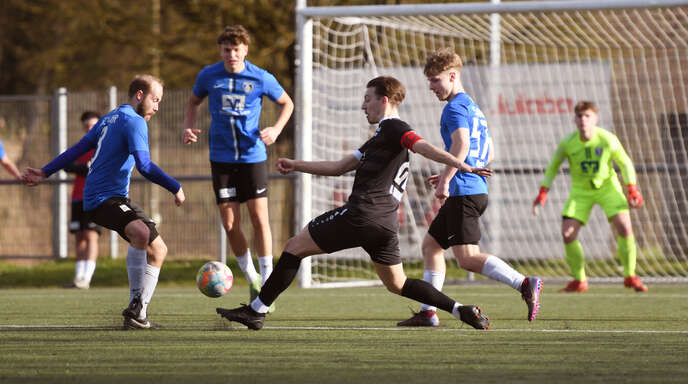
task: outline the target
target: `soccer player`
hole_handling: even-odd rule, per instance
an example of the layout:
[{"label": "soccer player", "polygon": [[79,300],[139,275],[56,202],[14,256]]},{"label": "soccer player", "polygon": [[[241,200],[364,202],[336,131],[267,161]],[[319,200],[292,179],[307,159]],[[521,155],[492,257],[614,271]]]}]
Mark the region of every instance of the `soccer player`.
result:
[{"label": "soccer player", "polygon": [[272,274],[266,282],[257,298],[247,305],[234,309],[217,308],[217,312],[226,319],[244,324],[251,329],[257,330],[262,328],[268,308],[295,278],[302,258],[316,254],[327,253],[360,246],[370,255],[377,275],[389,291],[418,301],[430,303],[448,312],[477,329],[488,329],[489,321],[477,306],[463,305],[451,299],[424,281],[406,277],[402,266],[398,242],[398,225],[397,210],[409,176],[409,149],[429,159],[451,165],[464,171],[489,176],[491,171],[485,168],[471,167],[419,137],[398,115],[398,107],[406,95],[402,84],[395,78],[382,76],[370,80],[367,84],[362,107],[369,123],[379,125],[374,136],[353,153],[337,161],[302,161],[283,158],[278,159],[277,168],[283,174],[295,171],[327,176],[337,176],[356,169],[352,192],[347,203],[343,206],[327,212],[314,219],[298,234],[287,241],[283,252]]},{"label": "soccer player", "polygon": [[[206,67],[199,73],[187,106],[184,124],[183,143],[195,143],[201,130],[194,128],[201,101],[207,96],[209,109],[212,118],[209,135],[210,158],[213,187],[222,222],[232,250],[237,257],[238,264],[249,282],[251,300],[257,296],[262,282],[266,281],[273,268],[272,240],[268,211],[267,145],[273,144],[288,121],[294,108],[293,102],[272,74],[246,60],[251,37],[243,26],[227,26],[217,39],[217,43],[222,61]],[[240,226],[240,203],[246,203],[253,227],[255,244],[260,270],[260,277],[256,272],[247,240]],[[259,131],[258,127],[263,95],[280,106],[280,112],[274,124]]]},{"label": "soccer player", "polygon": [[[486,178],[478,174],[464,172],[451,165],[447,165],[441,174],[430,176],[429,181],[435,188],[435,197],[443,204],[430,226],[421,246],[424,262],[423,279],[441,291],[447,270],[443,252],[450,247],[460,267],[472,272],[481,274],[511,287],[520,293],[527,306],[527,320],[534,321],[539,311],[542,280],[537,277],[526,277],[494,255],[482,253],[478,244],[481,237],[479,219],[488,206],[488,192]],[[447,101],[441,116],[440,131],[447,151],[472,167],[485,167],[494,157],[494,148],[485,117],[478,105],[465,92],[460,78],[462,62],[458,54],[449,49],[441,49],[427,56],[424,73],[428,80],[430,89],[440,101]],[[435,307],[424,302],[419,311],[406,320],[399,322],[397,326],[439,326]]]},{"label": "soccer player", "polygon": [[21,178],[21,174],[14,162],[12,161],[6,153],[1,140],[0,143],[0,163],[6,171],[16,178],[20,180]]},{"label": "soccer player", "polygon": [[95,149],[85,186],[83,205],[89,219],[102,226],[118,232],[129,244],[126,262],[130,289],[129,306],[123,310],[124,327],[128,329],[148,329],[158,327],[147,319],[147,308],[156,287],[160,270],[167,253],[167,246],[157,232],[155,223],[145,215],[141,208],[128,198],[131,173],[134,166],[147,179],[163,187],[173,194],[176,206],[181,206],[185,199],[183,189],[178,182],[166,174],[150,160],[147,123],[157,111],[163,95],[163,82],[152,75],[137,75],[130,84],[128,92],[129,102],[120,106],[103,117],[81,140],[40,169],[28,168],[21,177],[30,187],[37,184],[89,151]]},{"label": "soccer player", "polygon": [[[635,274],[636,260],[636,246],[629,211],[629,201],[632,208],[639,208],[644,201],[637,187],[636,174],[633,164],[616,135],[598,126],[598,107],[591,101],[581,101],[574,107],[576,131],[569,133],[560,141],[553,157],[546,170],[538,195],[532,204],[533,214],[537,215],[537,206],[544,206],[549,189],[563,160],[568,158],[572,185],[568,199],[563,208],[561,232],[564,244],[566,260],[570,268],[573,280],[559,292],[584,292],[589,289],[585,274],[583,249],[577,238],[580,230],[587,222],[593,206],[598,203],[617,232],[618,255],[624,270],[624,285],[638,292],[645,292],[649,290]],[[611,162],[619,166],[628,191],[628,201]]]},{"label": "soccer player", "polygon": [[[83,209],[83,191],[91,159],[95,150],[91,150],[80,157],[75,161],[63,169],[66,171],[75,174],[72,196],[71,209],[71,220],[69,224],[69,231],[75,235],[76,249],[75,275],[73,281],[63,287],[68,288],[88,289],[95,270],[98,253],[98,238],[101,233],[101,229],[98,225],[87,219]],[[84,111],[80,118],[83,130],[86,134],[100,119],[100,115],[92,111]]]}]

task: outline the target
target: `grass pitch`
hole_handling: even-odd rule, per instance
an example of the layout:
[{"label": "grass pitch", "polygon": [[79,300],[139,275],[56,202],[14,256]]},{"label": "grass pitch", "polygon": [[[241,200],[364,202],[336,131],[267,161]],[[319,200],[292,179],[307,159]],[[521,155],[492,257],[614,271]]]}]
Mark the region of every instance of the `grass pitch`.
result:
[{"label": "grass pitch", "polygon": [[394,324],[410,315],[409,307],[417,310],[417,304],[386,292],[383,287],[327,290],[290,288],[277,300],[277,312],[267,317],[265,329],[256,332],[223,320],[215,312],[215,306],[234,307],[249,299],[246,286],[238,286],[222,299],[204,298],[194,287],[159,287],[149,309],[149,318],[166,328],[152,331],[121,331],[121,311],[128,297],[127,288],[96,288],[86,291],[53,289],[0,289],[0,383],[28,382],[35,383],[165,383],[169,382],[214,383],[418,383],[491,382],[499,383],[538,382],[627,382],[650,383],[686,382],[688,373],[688,285],[651,285],[648,294],[637,294],[618,285],[595,285],[585,294],[558,294],[559,284],[546,282],[541,311],[535,323],[527,323],[525,306],[516,292],[500,284],[446,286],[446,293],[465,304],[478,304],[493,322],[489,331],[478,331],[461,324],[446,313],[440,313],[441,326],[435,329],[399,328]]}]

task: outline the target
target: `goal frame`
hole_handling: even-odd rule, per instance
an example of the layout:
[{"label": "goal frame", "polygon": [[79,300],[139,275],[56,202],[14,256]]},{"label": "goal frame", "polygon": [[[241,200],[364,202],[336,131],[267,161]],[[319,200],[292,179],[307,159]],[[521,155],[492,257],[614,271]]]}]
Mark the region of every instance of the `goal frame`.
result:
[{"label": "goal frame", "polygon": [[[688,5],[688,0],[619,0],[604,2],[593,0],[527,1],[502,2],[498,0],[490,0],[490,2],[383,5],[341,6],[307,6],[307,0],[297,0],[296,7],[297,61],[296,98],[297,102],[295,136],[295,157],[307,161],[312,160],[312,132],[313,38],[313,18],[324,17],[349,18],[383,16],[409,16],[453,14],[491,14],[490,21],[491,38],[490,51],[490,67],[499,66],[499,43],[500,13],[533,13],[575,11],[599,11],[603,10],[668,8]],[[312,218],[311,174],[298,173],[296,180],[295,207],[295,227],[297,231],[305,227]],[[303,258],[299,273],[299,285],[305,288],[320,288],[373,285],[380,283],[366,280],[332,283],[313,283],[311,273],[311,258]]]}]

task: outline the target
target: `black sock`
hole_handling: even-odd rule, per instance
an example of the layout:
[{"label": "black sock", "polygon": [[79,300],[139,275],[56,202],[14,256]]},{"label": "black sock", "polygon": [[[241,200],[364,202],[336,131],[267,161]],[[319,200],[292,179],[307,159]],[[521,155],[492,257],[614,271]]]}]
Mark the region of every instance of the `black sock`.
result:
[{"label": "black sock", "polygon": [[402,288],[401,295],[408,298],[433,306],[446,311],[452,313],[455,301],[436,289],[429,283],[423,280],[410,278],[407,278]]},{"label": "black sock", "polygon": [[259,296],[264,305],[269,306],[273,303],[282,292],[288,288],[296,276],[302,259],[286,252],[283,252],[269,277],[265,282],[261,289]]}]

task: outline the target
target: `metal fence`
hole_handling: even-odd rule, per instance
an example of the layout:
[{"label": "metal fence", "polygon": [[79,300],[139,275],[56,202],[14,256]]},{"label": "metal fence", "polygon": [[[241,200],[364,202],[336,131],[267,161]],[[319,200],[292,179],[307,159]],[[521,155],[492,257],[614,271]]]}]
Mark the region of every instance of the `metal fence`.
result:
[{"label": "metal fence", "polygon": [[[210,117],[205,102],[201,107],[196,126],[203,130],[196,145],[183,145],[181,139],[186,103],[191,91],[186,90],[166,90],[159,111],[149,122],[149,139],[152,159],[167,173],[182,182],[187,199],[182,207],[175,207],[173,196],[162,188],[143,179],[136,171],[133,175],[130,195],[158,224],[158,230],[169,247],[169,258],[188,259],[223,259],[227,251],[226,237],[220,223],[212,187],[208,154],[208,132]],[[41,167],[62,151],[79,140],[84,135],[79,118],[83,111],[92,110],[104,114],[120,104],[126,102],[126,93],[113,88],[100,92],[69,92],[63,88],[48,96],[0,96],[0,138],[9,157],[23,170],[28,166]],[[0,259],[24,259],[63,258],[74,253],[73,241],[67,230],[71,192],[72,177],[61,172],[51,177],[45,185],[29,188],[9,179],[9,175],[0,169]],[[289,156],[292,152],[291,137],[283,133],[276,144],[268,147],[269,165],[269,205],[274,253],[278,252],[292,233],[293,223],[293,178],[279,175],[274,168],[274,160],[279,156]],[[105,230],[99,241],[100,257],[124,255],[128,244],[113,232]],[[278,111],[272,102],[265,102],[261,119],[261,127],[273,124]],[[246,208],[242,205],[241,225],[253,245],[252,230]]]}]

